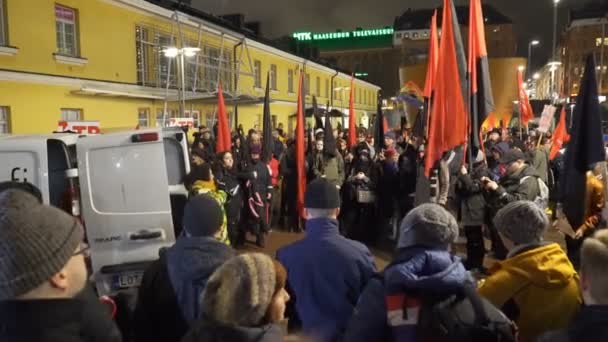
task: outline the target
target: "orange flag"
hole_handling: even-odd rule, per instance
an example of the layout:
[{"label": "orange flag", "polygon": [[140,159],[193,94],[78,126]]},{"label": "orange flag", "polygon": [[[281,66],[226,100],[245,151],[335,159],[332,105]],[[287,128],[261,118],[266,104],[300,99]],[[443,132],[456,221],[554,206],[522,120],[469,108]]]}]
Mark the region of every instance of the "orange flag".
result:
[{"label": "orange flag", "polygon": [[522,125],[527,126],[530,120],[534,119],[534,114],[528,98],[528,96],[524,88],[523,77],[523,72],[519,69],[517,73],[517,78],[519,94],[519,98],[520,112]]},{"label": "orange flag", "polygon": [[348,147],[352,147],[356,145],[356,134],[357,136],[356,127],[356,119],[354,107],[354,74],[351,78],[350,92],[349,105],[349,122]]},{"label": "orange flag", "polygon": [[218,106],[217,113],[218,127],[216,141],[216,153],[218,153],[231,150],[231,137],[230,130],[228,122],[227,117],[222,88],[221,81],[218,84]]},{"label": "orange flag", "polygon": [[303,74],[301,71],[299,79],[299,85],[297,105],[296,128],[296,155],[297,197],[296,207],[300,216],[303,217],[304,201],[304,195],[306,187],[305,147],[304,142],[304,120],[303,99],[302,94]]},{"label": "orange flag", "polygon": [[453,10],[453,4],[451,0],[444,0],[443,13],[442,36],[439,49],[439,56],[430,122],[428,145],[425,158],[425,173],[428,177],[434,165],[442,156],[448,150],[465,143],[467,136],[467,117],[463,94],[460,69],[464,67],[457,56],[457,47],[462,47],[461,38],[456,35],[454,25],[458,25]]},{"label": "orange flag", "polygon": [[565,107],[562,107],[562,109],[559,122],[555,130],[553,137],[553,143],[551,147],[549,159],[553,160],[557,155],[562,146],[570,140],[570,136],[567,131],[566,122],[566,114]]}]

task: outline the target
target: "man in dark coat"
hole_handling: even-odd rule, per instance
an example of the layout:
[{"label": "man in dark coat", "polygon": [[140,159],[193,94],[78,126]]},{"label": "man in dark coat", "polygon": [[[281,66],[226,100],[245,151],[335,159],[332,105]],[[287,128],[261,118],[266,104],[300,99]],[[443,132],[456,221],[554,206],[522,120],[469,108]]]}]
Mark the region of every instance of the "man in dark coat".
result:
[{"label": "man in dark coat", "polygon": [[339,341],[348,320],[352,314],[361,292],[370,278],[376,270],[372,255],[363,244],[345,238],[340,235],[337,218],[340,209],[340,196],[336,186],[324,179],[318,179],[308,185],[305,195],[306,235],[304,239],[282,248],[277,253],[278,260],[284,265],[288,272],[288,283],[295,302],[296,311],[302,323],[303,332],[319,342],[328,342]]},{"label": "man in dark coat", "polygon": [[500,161],[506,168],[506,174],[501,178],[499,184],[486,177],[481,178],[486,190],[486,201],[488,205],[488,226],[490,230],[493,250],[497,259],[504,260],[507,255],[507,251],[493,224],[493,219],[497,212],[509,203],[522,200],[534,201],[540,192],[538,181],[539,176],[534,167],[526,164],[524,153],[515,149],[511,149],[504,154]]},{"label": "man in dark coat", "polygon": [[122,340],[120,333],[111,318],[111,313],[102,306],[93,295],[87,283],[87,270],[84,259],[88,256],[88,247],[83,243],[84,231],[81,225],[71,216],[56,208],[44,205],[35,197],[21,190],[11,189],[0,192],[0,296],[0,341],[7,342],[35,341],[40,342],[118,342]]},{"label": "man in dark coat", "polygon": [[283,225],[287,230],[291,230],[298,231],[298,216],[296,206],[297,192],[292,189],[296,189],[297,183],[296,163],[295,152],[295,143],[293,139],[290,139],[287,150],[283,155],[280,161],[280,173],[282,176],[282,194],[281,198],[282,202],[281,206],[282,218],[284,220]]},{"label": "man in dark coat", "polygon": [[174,246],[161,253],[159,260],[155,261],[145,273],[139,291],[138,301],[134,316],[135,341],[180,341],[195,321],[200,318],[200,297],[211,274],[235,253],[230,247],[218,241],[215,236],[220,230],[223,220],[221,207],[215,199],[207,195],[198,195],[189,201],[184,212],[184,230]]},{"label": "man in dark coat", "polygon": [[608,262],[608,230],[601,230],[596,233],[594,237],[588,238],[584,241],[581,253],[581,286],[585,305],[583,305],[580,312],[573,320],[568,328],[564,330],[549,333],[540,338],[537,342],[571,342],[578,341],[593,342],[608,341],[608,274],[605,267]]},{"label": "man in dark coat", "polygon": [[272,191],[273,189],[270,169],[268,165],[260,160],[261,146],[255,144],[250,147],[250,163],[247,172],[254,175],[253,179],[249,181],[247,186],[248,196],[245,206],[248,210],[248,222],[250,230],[256,237],[256,244],[260,247],[264,247],[265,243],[265,237],[269,230],[269,210],[272,197]]}]

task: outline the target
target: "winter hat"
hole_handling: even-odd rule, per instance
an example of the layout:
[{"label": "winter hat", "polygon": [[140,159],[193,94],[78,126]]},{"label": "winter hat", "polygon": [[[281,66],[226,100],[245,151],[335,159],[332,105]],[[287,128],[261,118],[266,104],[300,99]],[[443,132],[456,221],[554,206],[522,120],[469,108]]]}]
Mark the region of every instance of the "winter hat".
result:
[{"label": "winter hat", "polygon": [[205,194],[200,194],[189,200],[184,209],[183,224],[185,231],[192,236],[199,237],[211,237],[221,228],[223,221],[222,209],[217,201],[209,195]]},{"label": "winter hat", "polygon": [[504,154],[500,160],[500,162],[507,165],[514,162],[518,160],[526,160],[525,156],[522,151],[521,151],[517,149],[510,149]]},{"label": "winter hat", "polygon": [[396,139],[396,135],[395,132],[391,131],[385,133],[384,137],[387,138],[394,140]]},{"label": "winter hat", "polygon": [[257,144],[253,144],[250,148],[250,154],[261,154],[262,150],[261,146]]},{"label": "winter hat", "polygon": [[25,294],[38,287],[63,268],[73,256],[84,236],[84,231],[77,221],[71,216],[57,208],[42,204],[33,196],[23,191],[11,189],[0,193],[0,300],[10,300]]},{"label": "winter hat", "polygon": [[397,248],[403,248],[418,245],[428,247],[438,247],[447,249],[449,245],[455,241],[458,236],[458,225],[453,215],[441,206],[436,204],[422,204],[411,211],[403,220],[400,227],[401,233]]},{"label": "winter hat", "polygon": [[223,324],[250,327],[261,326],[263,322],[276,291],[277,281],[286,281],[286,273],[277,274],[275,263],[273,259],[265,254],[259,253],[246,253],[232,258],[217,269],[210,278],[202,295],[202,311],[206,316],[215,321]]},{"label": "winter hat", "polygon": [[538,205],[531,201],[517,201],[509,204],[499,210],[494,219],[494,223],[499,232],[517,245],[539,242],[541,241],[545,231],[549,224],[549,220],[546,214]]},{"label": "winter hat", "polygon": [[304,208],[315,209],[333,209],[340,208],[340,197],[339,192],[334,184],[323,178],[319,178],[308,184],[306,189],[304,203]]}]

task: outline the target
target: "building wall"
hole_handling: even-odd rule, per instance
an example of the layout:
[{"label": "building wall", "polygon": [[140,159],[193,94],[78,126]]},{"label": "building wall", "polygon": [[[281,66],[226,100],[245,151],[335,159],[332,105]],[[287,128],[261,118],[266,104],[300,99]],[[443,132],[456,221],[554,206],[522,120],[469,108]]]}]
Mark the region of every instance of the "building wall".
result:
[{"label": "building wall", "polygon": [[[92,95],[74,94],[90,81],[111,89],[118,88],[136,88],[158,93],[159,89],[138,87],[136,36],[136,25],[177,33],[177,25],[170,18],[172,12],[144,1],[128,0],[59,0],[57,4],[75,8],[78,14],[78,33],[81,57],[87,61],[84,65],[66,65],[55,60],[56,44],[54,0],[5,0],[7,7],[9,45],[18,48],[17,54],[3,54],[0,46],[0,106],[9,107],[11,133],[46,133],[56,129],[62,108],[82,109],[84,120],[99,120],[102,128],[135,127],[138,122],[138,109],[147,107],[150,111],[149,125],[155,125],[155,114],[164,108],[165,100]],[[237,93],[263,97],[267,73],[274,64],[277,68],[277,90],[271,92],[271,113],[277,116],[277,122],[287,124],[290,115],[296,112],[296,93],[288,93],[288,69],[294,70],[294,92],[297,92],[298,71],[303,70],[311,77],[311,95],[319,92],[318,103],[324,106],[328,101],[326,81],[336,74],[334,85],[329,87],[350,86],[350,76],[254,41],[246,39],[248,50],[241,45],[236,54],[243,52],[243,60],[240,66],[242,74],[253,74],[247,56],[247,50],[253,62],[260,61],[262,83],[260,88],[255,88],[253,76],[240,75]],[[223,47],[231,52],[240,39],[239,34],[208,24],[200,39],[206,44],[218,47],[222,44],[221,32],[224,32]],[[247,129],[258,123],[264,108],[260,104],[239,105],[239,121]],[[201,124],[215,116],[216,105],[206,100],[187,101],[186,108],[201,111]],[[182,23],[181,28],[186,42],[197,42],[199,37],[198,21],[181,13]],[[379,87],[367,82],[355,79],[355,91],[367,91],[369,100],[376,97]],[[362,96],[355,101],[356,115],[376,110],[376,101],[364,101]],[[177,102],[168,102],[167,107],[175,112],[179,106]],[[307,106],[312,102],[312,96],[306,96]],[[316,77],[320,79],[320,89],[317,89]],[[348,103],[348,92],[343,102]],[[228,106],[230,112],[234,107]]]}]

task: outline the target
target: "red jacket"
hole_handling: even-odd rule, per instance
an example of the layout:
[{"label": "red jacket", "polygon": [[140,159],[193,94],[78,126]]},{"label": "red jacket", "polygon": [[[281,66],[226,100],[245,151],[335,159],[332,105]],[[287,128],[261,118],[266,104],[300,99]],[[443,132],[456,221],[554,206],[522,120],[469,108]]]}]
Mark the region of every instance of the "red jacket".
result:
[{"label": "red jacket", "polygon": [[278,186],[279,182],[280,175],[279,174],[279,167],[280,163],[277,159],[273,157],[269,162],[269,166],[271,173],[272,186],[274,187]]}]

